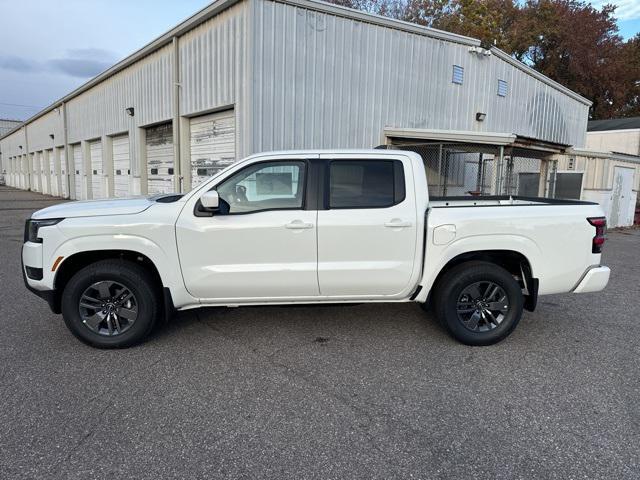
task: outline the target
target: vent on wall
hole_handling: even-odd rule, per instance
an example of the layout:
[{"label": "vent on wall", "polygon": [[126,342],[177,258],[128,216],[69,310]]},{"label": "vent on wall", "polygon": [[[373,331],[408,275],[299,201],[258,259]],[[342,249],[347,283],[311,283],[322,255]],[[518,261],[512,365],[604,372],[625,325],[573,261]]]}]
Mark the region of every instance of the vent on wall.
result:
[{"label": "vent on wall", "polygon": [[460,66],[457,65],[453,65],[453,68],[452,83],[461,85],[463,84],[464,74],[464,68]]},{"label": "vent on wall", "polygon": [[508,85],[506,81],[502,80],[498,80],[497,95],[501,97],[506,97],[506,96],[508,92]]}]

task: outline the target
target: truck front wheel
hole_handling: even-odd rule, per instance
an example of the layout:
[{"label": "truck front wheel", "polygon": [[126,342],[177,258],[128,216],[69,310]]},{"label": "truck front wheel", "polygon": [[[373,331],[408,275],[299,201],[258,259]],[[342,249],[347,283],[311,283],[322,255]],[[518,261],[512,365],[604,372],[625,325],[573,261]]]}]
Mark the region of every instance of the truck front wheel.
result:
[{"label": "truck front wheel", "polygon": [[460,264],[446,272],[436,287],[434,302],[434,312],[442,324],[454,338],[464,344],[478,346],[494,344],[506,338],[514,329],[522,317],[523,307],[523,297],[521,287],[511,274],[500,266],[487,262],[473,261]]},{"label": "truck front wheel", "polygon": [[65,286],[62,299],[62,312],[65,323],[71,332],[78,338],[89,345],[100,348],[121,348],[133,345],[143,340],[151,331],[160,314],[158,296],[158,288],[149,272],[138,264],[125,260],[103,260],[92,264],[78,271]]}]

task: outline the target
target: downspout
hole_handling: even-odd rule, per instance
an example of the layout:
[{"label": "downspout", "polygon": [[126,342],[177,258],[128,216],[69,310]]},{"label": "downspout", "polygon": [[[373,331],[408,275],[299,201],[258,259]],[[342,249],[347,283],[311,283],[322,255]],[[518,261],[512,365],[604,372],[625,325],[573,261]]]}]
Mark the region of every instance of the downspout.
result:
[{"label": "downspout", "polygon": [[179,45],[178,37],[174,36],[172,40],[174,64],[173,67],[173,100],[172,104],[173,112],[173,138],[174,160],[175,175],[174,176],[174,188],[179,193],[183,193],[182,161],[181,154],[180,141],[181,137],[180,132],[180,86]]}]

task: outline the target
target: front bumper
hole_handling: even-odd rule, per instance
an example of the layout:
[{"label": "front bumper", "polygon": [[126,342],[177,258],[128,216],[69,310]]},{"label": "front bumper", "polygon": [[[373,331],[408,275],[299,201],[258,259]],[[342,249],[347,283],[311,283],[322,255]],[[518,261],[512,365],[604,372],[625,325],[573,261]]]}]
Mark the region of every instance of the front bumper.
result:
[{"label": "front bumper", "polygon": [[25,266],[23,261],[21,261],[21,267],[23,279],[26,288],[30,291],[46,301],[53,313],[60,314],[61,310],[59,300],[55,290],[39,290],[31,286],[27,277]]},{"label": "front bumper", "polygon": [[[60,310],[59,300],[55,290],[48,288],[43,280],[41,272],[39,279],[36,275],[34,279],[34,271],[43,272],[43,261],[42,244],[27,242],[23,246],[21,258],[21,267],[23,280],[27,289],[46,301],[54,313],[59,314]],[[31,273],[29,278],[26,267],[30,267]]]},{"label": "front bumper", "polygon": [[605,266],[599,266],[589,269],[575,288],[574,287],[573,293],[585,293],[601,291],[607,286],[610,275],[610,269]]}]

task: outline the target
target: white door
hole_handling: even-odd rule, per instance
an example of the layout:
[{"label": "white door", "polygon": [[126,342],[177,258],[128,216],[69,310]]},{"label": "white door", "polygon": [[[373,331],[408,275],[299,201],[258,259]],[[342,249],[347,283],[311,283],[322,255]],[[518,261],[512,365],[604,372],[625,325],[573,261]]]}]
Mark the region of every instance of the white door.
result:
[{"label": "white door", "polygon": [[171,122],[151,127],[146,130],[146,149],[147,161],[148,189],[148,194],[169,193],[175,192],[174,183],[174,156],[173,131]]},{"label": "white door", "polygon": [[635,198],[633,191],[633,183],[634,169],[622,167],[614,167],[614,174],[612,194],[610,201],[610,227],[628,226],[633,225]]},{"label": "white door", "polygon": [[399,295],[408,288],[416,260],[417,218],[411,163],[403,157],[397,160],[372,159],[354,160],[334,155],[325,157],[329,160],[329,174],[326,210],[318,210],[318,275],[321,295],[341,297],[382,295],[387,296]]},{"label": "white door", "polygon": [[61,196],[64,198],[68,198],[67,185],[67,175],[66,158],[65,151],[64,147],[59,147],[58,151],[60,162],[60,182]]},{"label": "white door", "polygon": [[50,177],[49,178],[50,172],[50,166],[49,168],[50,160],[47,152],[39,152],[40,159],[41,173],[41,177],[42,193],[47,194],[51,194],[49,183]]},{"label": "white door", "polygon": [[308,168],[305,159],[266,161],[244,167],[216,186],[224,211],[215,213],[211,216],[199,216],[194,213],[195,203],[184,208],[176,225],[176,232],[181,265],[186,286],[191,295],[212,302],[227,299],[250,300],[313,297],[318,295],[317,270],[316,210],[304,210],[304,184]]},{"label": "white door", "polygon": [[41,184],[40,165],[39,156],[36,152],[30,155],[31,160],[32,176],[32,190],[37,192],[41,192]]},{"label": "white door", "polygon": [[49,168],[50,192],[52,196],[59,196],[58,181],[58,177],[57,173],[58,171],[56,163],[56,159],[54,156],[54,149],[50,149],[45,153],[48,158]]},{"label": "white door", "polygon": [[103,186],[103,173],[102,150],[101,140],[97,140],[89,143],[91,172],[92,196],[93,199],[105,198],[105,192]]},{"label": "white door", "polygon": [[116,136],[112,138],[114,179],[114,197],[127,197],[130,193],[130,155],[129,138],[127,134],[124,135]]},{"label": "white door", "polygon": [[19,157],[20,171],[20,175],[19,186],[21,189],[25,189],[25,166],[24,155],[23,155]]},{"label": "white door", "polygon": [[28,186],[28,180],[29,164],[27,155],[23,155],[21,159],[22,165],[22,188],[27,190]]},{"label": "white door", "polygon": [[190,124],[191,185],[192,189],[235,161],[235,118],[233,110],[229,110],[191,119]]},{"label": "white door", "polygon": [[81,144],[77,144],[72,146],[74,166],[75,170],[75,199],[86,199],[85,189],[84,185],[86,181],[85,176],[83,158],[82,149]]}]

